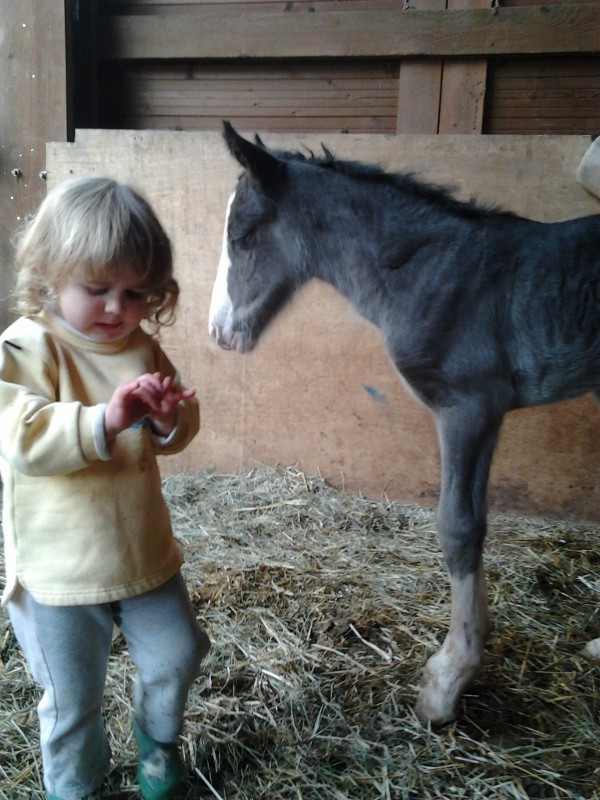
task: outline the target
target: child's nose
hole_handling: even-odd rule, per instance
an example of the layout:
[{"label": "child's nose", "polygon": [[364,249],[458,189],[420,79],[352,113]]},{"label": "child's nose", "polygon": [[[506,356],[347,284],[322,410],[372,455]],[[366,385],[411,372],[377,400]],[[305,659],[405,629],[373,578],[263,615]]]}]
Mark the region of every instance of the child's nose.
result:
[{"label": "child's nose", "polygon": [[121,312],[123,307],[122,298],[117,294],[112,295],[108,295],[106,301],[105,307],[107,312],[111,313],[116,314]]}]

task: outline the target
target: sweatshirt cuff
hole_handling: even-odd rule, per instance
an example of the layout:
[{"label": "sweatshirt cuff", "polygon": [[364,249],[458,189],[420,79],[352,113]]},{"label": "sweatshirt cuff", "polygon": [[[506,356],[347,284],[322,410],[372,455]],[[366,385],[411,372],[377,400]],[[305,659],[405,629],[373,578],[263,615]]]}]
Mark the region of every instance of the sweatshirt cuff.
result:
[{"label": "sweatshirt cuff", "polygon": [[175,438],[178,432],[178,429],[180,416],[178,411],[175,425],[167,436],[162,435],[155,430],[149,420],[146,420],[148,429],[152,440],[157,444],[164,446],[169,445]]},{"label": "sweatshirt cuff", "polygon": [[96,451],[99,458],[104,461],[109,461],[112,455],[113,446],[109,445],[106,439],[104,427],[104,417],[107,404],[99,404],[95,409],[96,413],[93,419],[92,426],[93,439]]}]

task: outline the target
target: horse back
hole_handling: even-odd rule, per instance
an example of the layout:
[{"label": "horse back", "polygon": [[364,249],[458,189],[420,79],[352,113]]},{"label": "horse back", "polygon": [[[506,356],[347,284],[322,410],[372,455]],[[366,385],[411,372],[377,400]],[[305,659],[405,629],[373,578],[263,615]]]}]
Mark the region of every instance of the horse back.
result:
[{"label": "horse back", "polygon": [[415,272],[416,293],[401,300],[404,318],[384,335],[390,354],[409,384],[430,406],[452,403],[456,395],[480,392],[483,385],[503,399],[506,409],[551,402],[594,390],[600,386],[600,214],[558,223],[541,223],[507,215],[493,216],[463,227],[445,253],[434,254],[438,264],[428,277],[425,262]]}]

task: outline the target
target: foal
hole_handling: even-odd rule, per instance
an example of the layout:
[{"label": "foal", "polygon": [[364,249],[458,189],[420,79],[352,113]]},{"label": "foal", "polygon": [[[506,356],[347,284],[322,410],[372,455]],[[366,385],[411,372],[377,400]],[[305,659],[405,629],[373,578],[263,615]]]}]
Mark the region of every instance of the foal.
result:
[{"label": "foal", "polygon": [[442,647],[426,664],[418,702],[419,716],[440,724],[455,718],[461,696],[478,671],[489,626],[482,556],[486,527],[486,494],[490,465],[504,415],[508,410],[570,398],[600,388],[600,215],[548,225],[456,200],[445,192],[401,174],[388,174],[373,166],[335,160],[327,150],[323,159],[268,151],[260,141],[249,143],[226,122],[223,130],[230,152],[245,169],[229,202],[221,256],[210,309],[209,332],[222,347],[243,353],[251,349],[268,323],[297,288],[314,276],[327,281],[347,297],[358,311],[378,327],[389,357],[414,395],[430,409],[435,419],[441,455],[441,491],[438,516],[439,537],[450,575],[452,609],[450,627]]}]

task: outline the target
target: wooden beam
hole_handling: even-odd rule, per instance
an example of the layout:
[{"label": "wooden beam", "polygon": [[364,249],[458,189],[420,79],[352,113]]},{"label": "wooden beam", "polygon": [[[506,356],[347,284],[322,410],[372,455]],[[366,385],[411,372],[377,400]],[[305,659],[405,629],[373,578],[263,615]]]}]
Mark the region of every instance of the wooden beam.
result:
[{"label": "wooden beam", "polygon": [[[443,59],[439,57],[432,58],[404,58],[400,63],[398,90],[397,123],[396,130],[397,134],[434,134],[438,133],[443,63]],[[446,0],[411,0],[411,9],[446,11]],[[418,96],[418,102],[414,101]]]},{"label": "wooden beam", "polygon": [[[440,101],[440,113],[438,134],[481,134],[483,127],[483,115],[487,73],[487,58],[450,58],[444,59]],[[489,0],[448,0],[448,9],[472,9],[489,7]]]},{"label": "wooden beam", "polygon": [[237,16],[214,13],[199,6],[187,14],[123,16],[99,16],[98,47],[100,59],[221,58],[253,58],[394,57],[439,56],[447,57],[539,54],[600,53],[600,5],[573,5],[527,6],[492,9],[355,11],[294,14],[279,12],[259,12]]}]

